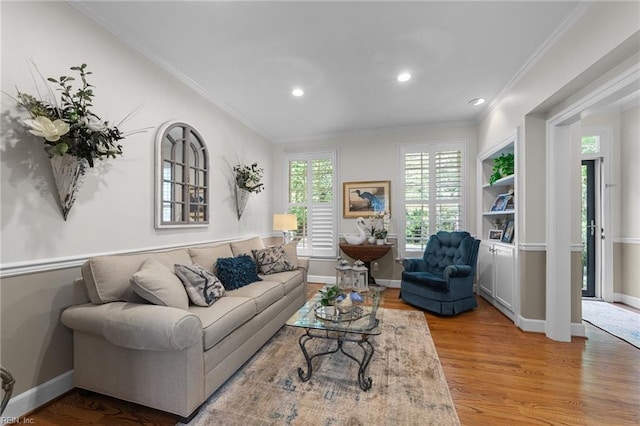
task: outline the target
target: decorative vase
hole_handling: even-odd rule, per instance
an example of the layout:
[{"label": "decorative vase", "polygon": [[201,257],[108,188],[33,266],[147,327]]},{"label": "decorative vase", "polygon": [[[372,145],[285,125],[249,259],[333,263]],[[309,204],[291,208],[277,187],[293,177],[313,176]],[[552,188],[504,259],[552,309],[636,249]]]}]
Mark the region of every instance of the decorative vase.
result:
[{"label": "decorative vase", "polygon": [[63,216],[65,221],[75,201],[79,191],[86,178],[86,172],[89,167],[88,160],[70,155],[56,155],[50,158],[54,179],[56,185]]},{"label": "decorative vase", "polygon": [[369,237],[368,239],[368,243],[371,244],[375,244],[376,242],[376,238],[372,236],[373,237]]},{"label": "decorative vase", "polygon": [[236,186],[236,194],[237,210],[238,219],[239,221],[244,211],[251,194],[251,192]]}]

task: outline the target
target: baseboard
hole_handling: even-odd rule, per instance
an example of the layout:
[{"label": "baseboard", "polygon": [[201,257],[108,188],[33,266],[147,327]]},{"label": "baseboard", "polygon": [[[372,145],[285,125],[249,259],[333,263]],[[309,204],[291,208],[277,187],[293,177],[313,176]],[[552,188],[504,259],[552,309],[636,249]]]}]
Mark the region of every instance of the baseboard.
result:
[{"label": "baseboard", "polygon": [[[518,316],[518,325],[523,331],[528,332],[545,333],[546,320],[531,319],[525,318],[521,316]],[[571,335],[578,337],[585,337],[586,335],[584,324],[580,323],[571,323]]]},{"label": "baseboard", "polygon": [[617,302],[623,303],[634,308],[639,309],[640,309],[640,298],[632,296],[619,293],[614,293],[614,301]]},{"label": "baseboard", "polygon": [[326,276],[312,275],[308,275],[307,280],[308,282],[313,283],[333,284],[337,281],[335,277]]},{"label": "baseboard", "polygon": [[[335,284],[336,278],[332,276],[309,275],[307,279],[308,282],[314,283],[331,284]],[[400,288],[401,281],[399,280],[380,279],[376,279],[376,283],[382,286],[392,288]]]},{"label": "baseboard", "polygon": [[2,420],[9,418],[15,418],[14,423],[20,423],[20,418],[26,414],[32,412],[43,405],[61,395],[73,389],[73,369],[56,377],[44,383],[17,395],[12,396],[2,416]]}]

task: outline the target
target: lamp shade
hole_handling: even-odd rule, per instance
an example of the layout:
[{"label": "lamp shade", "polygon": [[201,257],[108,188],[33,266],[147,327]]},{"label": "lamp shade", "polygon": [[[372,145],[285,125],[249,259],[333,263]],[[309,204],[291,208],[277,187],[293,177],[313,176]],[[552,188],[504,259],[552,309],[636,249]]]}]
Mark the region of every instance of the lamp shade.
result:
[{"label": "lamp shade", "polygon": [[296,215],[292,214],[273,214],[273,230],[288,231],[297,229],[297,220]]}]

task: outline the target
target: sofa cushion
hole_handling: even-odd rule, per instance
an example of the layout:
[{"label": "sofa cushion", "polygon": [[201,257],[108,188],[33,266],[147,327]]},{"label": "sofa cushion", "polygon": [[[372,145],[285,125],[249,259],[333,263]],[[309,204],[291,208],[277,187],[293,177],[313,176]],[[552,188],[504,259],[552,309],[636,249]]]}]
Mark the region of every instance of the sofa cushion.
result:
[{"label": "sofa cushion", "polygon": [[231,242],[230,244],[233,255],[237,257],[242,255],[246,255],[253,256],[253,250],[260,250],[265,248],[263,241],[260,237],[255,237],[246,240]]},{"label": "sofa cushion", "polygon": [[284,288],[281,283],[270,281],[261,281],[259,282],[254,282],[243,287],[229,292],[228,296],[235,296],[248,297],[253,299],[256,305],[257,314],[259,313],[272,304],[283,297],[285,293]]},{"label": "sofa cushion", "polygon": [[130,283],[131,276],[138,271],[147,259],[153,258],[172,270],[174,264],[191,264],[191,259],[186,249],[181,249],[162,252],[101,256],[91,258],[82,265],[81,272],[90,301],[95,304],[109,303],[115,301],[124,301],[138,303],[144,303],[143,299],[135,293]]},{"label": "sofa cushion", "polygon": [[285,294],[289,293],[304,282],[304,276],[301,270],[296,270],[292,271],[288,271],[276,273],[268,275],[258,275],[264,280],[281,283]]},{"label": "sofa cushion", "polygon": [[211,272],[215,274],[215,266],[218,258],[225,257],[233,257],[234,255],[229,244],[225,243],[217,246],[191,248],[187,249],[191,258],[192,262],[203,266]]},{"label": "sofa cushion", "polygon": [[253,250],[253,256],[255,259],[259,272],[266,275],[281,272],[295,270],[296,266],[291,262],[283,246],[275,246],[260,250]]},{"label": "sofa cushion", "polygon": [[297,248],[298,241],[291,241],[287,243],[283,245],[282,245],[289,260],[293,265],[297,266],[298,261]]},{"label": "sofa cushion", "polygon": [[256,265],[252,257],[248,255],[240,255],[242,256],[227,258],[219,258],[216,263],[216,274],[224,286],[226,290],[231,290],[239,288],[256,281],[261,281],[257,274]]},{"label": "sofa cushion", "polygon": [[131,284],[135,292],[146,300],[156,305],[187,309],[189,304],[187,294],[181,281],[171,270],[154,258],[149,258],[143,264],[140,270],[133,274],[131,278]]},{"label": "sofa cushion", "polygon": [[175,267],[175,273],[182,282],[186,290],[188,296],[192,303],[201,306],[210,306],[219,298],[225,295],[225,290],[221,282],[216,276],[200,265],[196,264],[190,265],[183,265],[177,264]]},{"label": "sofa cushion", "polygon": [[188,310],[199,317],[203,327],[203,342],[205,351],[211,348],[231,333],[237,328],[241,326],[256,315],[256,304],[251,298],[241,297],[223,297],[211,306],[207,307],[191,306]]}]

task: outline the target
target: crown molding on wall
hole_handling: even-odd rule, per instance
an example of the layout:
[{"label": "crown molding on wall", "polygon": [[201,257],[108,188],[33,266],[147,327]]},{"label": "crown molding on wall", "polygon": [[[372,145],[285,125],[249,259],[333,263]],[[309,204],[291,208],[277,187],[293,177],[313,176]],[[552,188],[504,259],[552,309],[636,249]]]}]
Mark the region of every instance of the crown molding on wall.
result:
[{"label": "crown molding on wall", "polygon": [[261,136],[270,141],[273,141],[273,137],[269,135],[262,129],[246,117],[224,102],[219,98],[205,89],[181,71],[157,57],[156,55],[144,48],[135,42],[135,38],[118,26],[98,15],[95,15],[92,10],[80,2],[73,1],[68,3],[82,14],[109,32],[112,36],[117,38],[168,73],[192,89],[201,96]]},{"label": "crown molding on wall", "polygon": [[558,27],[543,43],[516,73],[509,81],[501,91],[476,118],[476,122],[478,123],[485,119],[491,112],[506,96],[513,88],[534,66],[578,21],[588,10],[596,0],[589,0],[582,3],[567,16]]}]

